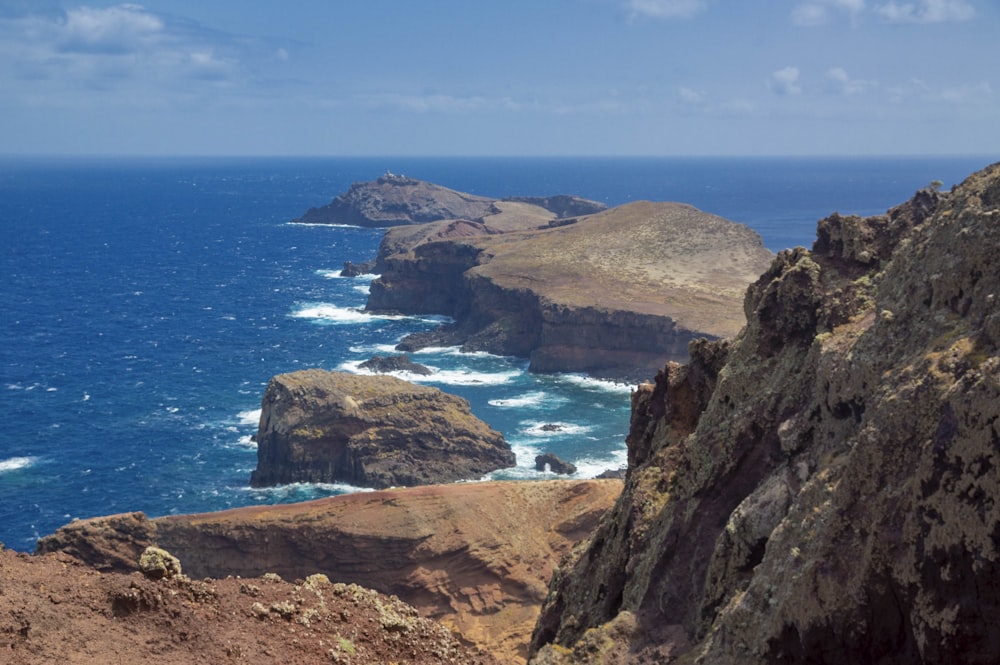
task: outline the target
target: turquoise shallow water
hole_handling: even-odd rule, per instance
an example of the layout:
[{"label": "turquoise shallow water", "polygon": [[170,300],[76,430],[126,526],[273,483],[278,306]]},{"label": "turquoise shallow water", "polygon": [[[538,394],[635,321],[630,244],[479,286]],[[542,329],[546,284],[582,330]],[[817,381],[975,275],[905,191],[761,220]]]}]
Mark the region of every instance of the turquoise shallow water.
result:
[{"label": "turquoise shallow water", "polygon": [[[382,231],[288,224],[308,207],[324,204],[354,181],[373,179],[387,170],[490,196],[575,194],[615,205],[636,199],[681,200],[756,228],[771,249],[812,244],[816,219],[832,212],[870,214],[883,211],[935,178],[949,185],[990,161],[984,158],[784,160],[778,159],[373,159],[0,160],[0,219],[5,239],[0,251],[0,405],[8,416],[0,434],[0,542],[19,550],[32,550],[35,540],[72,519],[133,510],[157,515],[306,499],[351,490],[342,486],[297,485],[256,491],[246,485],[257,456],[252,441],[263,387],[273,374],[304,368],[350,369],[408,333],[438,324],[434,317],[374,317],[361,313],[370,277],[340,278],[342,262],[373,257]],[[623,463],[630,388],[572,376],[533,376],[522,360],[432,348],[413,357],[437,372],[425,382],[469,399],[474,412],[505,435],[519,455],[520,467],[496,474],[506,479],[540,477],[530,466],[536,453],[549,450],[578,465],[583,478]],[[540,429],[547,422],[561,425],[556,433]]]}]

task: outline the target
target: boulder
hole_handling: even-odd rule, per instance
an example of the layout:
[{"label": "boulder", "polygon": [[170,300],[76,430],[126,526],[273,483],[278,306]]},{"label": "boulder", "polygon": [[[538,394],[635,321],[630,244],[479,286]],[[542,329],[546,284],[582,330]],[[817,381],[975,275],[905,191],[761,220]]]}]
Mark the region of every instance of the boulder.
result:
[{"label": "boulder", "polygon": [[433,373],[430,369],[423,365],[412,361],[407,355],[385,356],[376,355],[359,365],[359,368],[380,374],[396,372],[407,372],[413,374],[427,376]]},{"label": "boulder", "polygon": [[363,376],[318,370],[306,370],[273,377],[265,391],[258,434],[258,464],[251,477],[252,487],[298,482],[342,482],[364,487],[412,486],[479,478],[493,470],[513,466],[516,459],[502,435],[471,414],[467,401],[430,387],[416,385],[390,376]]},{"label": "boulder", "polygon": [[552,453],[544,453],[535,457],[535,469],[543,472],[547,469],[553,473],[565,475],[571,475],[577,472],[576,466],[571,463],[565,462]]}]

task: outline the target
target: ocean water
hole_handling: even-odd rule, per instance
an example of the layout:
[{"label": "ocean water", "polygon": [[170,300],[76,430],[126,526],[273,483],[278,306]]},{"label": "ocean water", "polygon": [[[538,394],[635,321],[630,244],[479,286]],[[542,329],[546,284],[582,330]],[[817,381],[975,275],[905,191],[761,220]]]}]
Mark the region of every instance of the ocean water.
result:
[{"label": "ocean water", "polygon": [[[935,178],[950,186],[990,161],[987,157],[857,159],[414,159],[0,159],[0,312],[0,503],[0,541],[17,550],[33,550],[35,540],[73,519],[142,509],[151,516],[314,498],[356,489],[338,485],[294,485],[252,491],[247,484],[257,456],[253,441],[264,386],[273,374],[314,367],[352,371],[374,353],[389,351],[401,336],[439,324],[438,318],[370,316],[361,312],[372,276],[343,279],[338,271],[344,261],[372,258],[382,234],[381,230],[289,224],[308,207],[324,204],[355,181],[373,179],[388,170],[488,196],[574,194],[616,205],[638,199],[683,201],[757,229],[771,250],[812,243],[816,220],[832,212],[874,214],[906,199]],[[630,387],[570,375],[528,375],[524,360],[441,349],[414,353],[414,360],[436,369],[432,377],[411,377],[467,398],[476,414],[504,434],[518,455],[519,466],[493,476],[514,479],[543,477],[531,468],[535,453],[550,451],[579,465],[581,478],[624,464]]]}]

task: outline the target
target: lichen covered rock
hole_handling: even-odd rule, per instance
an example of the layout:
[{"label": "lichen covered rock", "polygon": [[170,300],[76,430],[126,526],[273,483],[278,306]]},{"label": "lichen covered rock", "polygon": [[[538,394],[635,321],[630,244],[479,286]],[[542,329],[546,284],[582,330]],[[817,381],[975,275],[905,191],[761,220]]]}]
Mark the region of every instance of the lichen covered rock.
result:
[{"label": "lichen covered rock", "polygon": [[696,343],[688,365],[671,365],[634,393],[626,489],[585,548],[558,573],[532,640],[536,663],[616,663],[667,662],[679,657],[702,663],[995,663],[1000,645],[995,625],[1000,617],[1000,505],[1000,464],[1000,319],[995,302],[1000,290],[1000,169],[994,164],[947,194],[927,189],[885,215],[867,218],[833,216],[821,222],[814,250],[784,251],[746,294],[747,326],[732,343]]}]

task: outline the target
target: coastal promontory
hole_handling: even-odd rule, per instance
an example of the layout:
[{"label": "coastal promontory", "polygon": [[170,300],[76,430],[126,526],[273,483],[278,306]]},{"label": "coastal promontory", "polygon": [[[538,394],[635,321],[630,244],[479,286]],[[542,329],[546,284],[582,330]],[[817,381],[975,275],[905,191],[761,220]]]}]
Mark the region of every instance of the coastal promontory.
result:
[{"label": "coastal promontory", "polygon": [[734,336],[744,324],[743,298],[746,288],[767,266],[773,257],[754,230],[683,204],[636,202],[593,214],[530,228],[498,227],[490,216],[461,230],[449,222],[389,230],[381,245],[375,269],[382,276],[371,285],[368,310],[444,314],[455,318],[455,324],[403,340],[403,351],[426,345],[461,345],[464,350],[529,357],[532,372],[581,372],[611,378],[640,380],[653,375],[666,361],[687,359],[688,343],[699,337],[720,338]]},{"label": "coastal promontory", "polygon": [[472,414],[466,400],[431,387],[421,386],[389,376],[364,376],[319,370],[305,370],[273,377],[265,390],[258,433],[258,464],[251,477],[251,486],[263,486],[296,482],[342,482],[365,487],[411,486],[476,479],[491,471],[515,465],[514,455],[501,435]]}]

